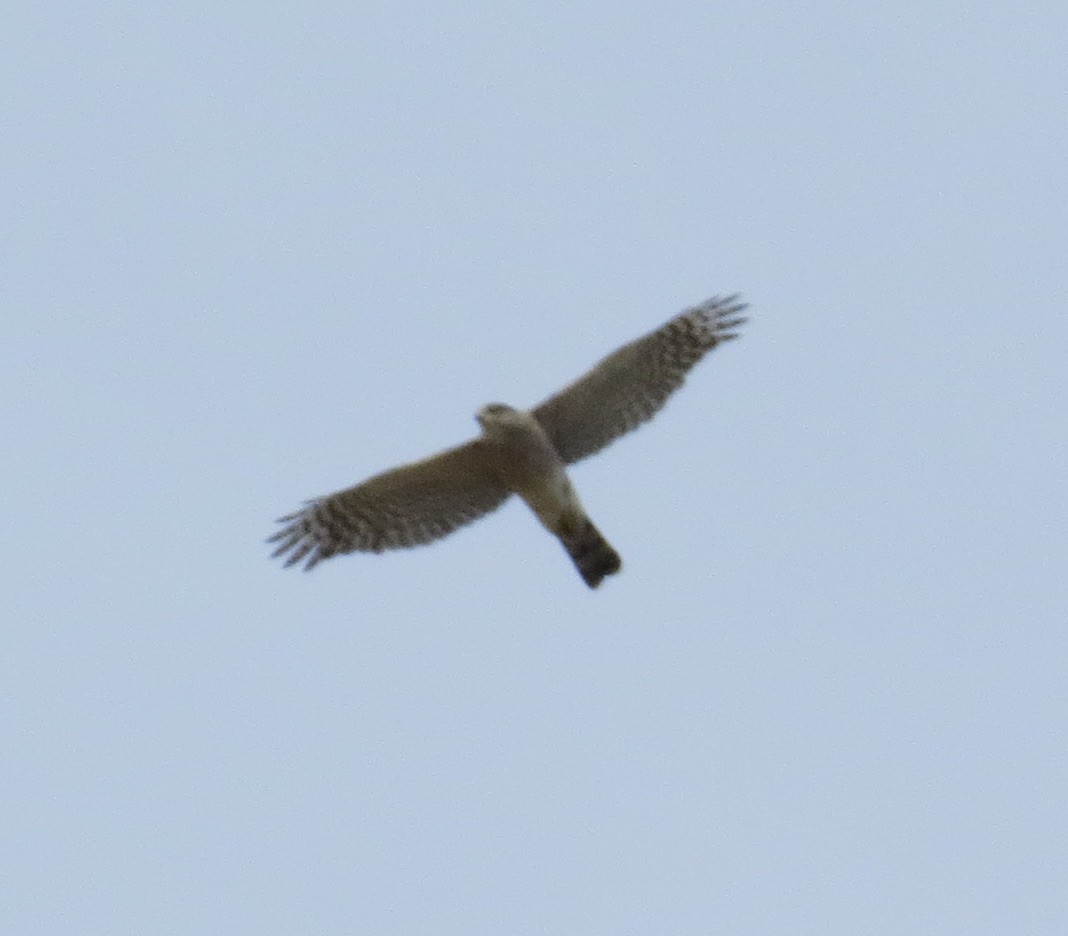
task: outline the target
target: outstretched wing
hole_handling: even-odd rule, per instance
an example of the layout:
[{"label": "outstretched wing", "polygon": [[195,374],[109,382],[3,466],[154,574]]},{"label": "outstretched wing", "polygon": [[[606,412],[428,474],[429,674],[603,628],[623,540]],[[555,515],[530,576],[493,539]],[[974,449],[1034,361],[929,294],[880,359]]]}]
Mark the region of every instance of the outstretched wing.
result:
[{"label": "outstretched wing", "polygon": [[712,348],[737,336],[735,329],[747,320],[739,314],[747,307],[736,294],[723,298],[715,297],[678,315],[653,332],[622,347],[605,358],[575,382],[537,406],[531,412],[547,433],[557,451],[566,463],[573,463],[598,451],[619,437],[652,418],[665,404],[670,395],[681,386],[689,370]]},{"label": "outstretched wing", "polygon": [[286,567],[305,560],[305,569],[310,569],[321,561],[339,553],[406,548],[437,540],[500,506],[510,493],[494,472],[483,441],[477,439],[418,462],[401,466],[373,477],[356,486],[309,501],[303,509],[278,520],[286,525],[267,541],[279,543],[272,556],[286,556]]}]

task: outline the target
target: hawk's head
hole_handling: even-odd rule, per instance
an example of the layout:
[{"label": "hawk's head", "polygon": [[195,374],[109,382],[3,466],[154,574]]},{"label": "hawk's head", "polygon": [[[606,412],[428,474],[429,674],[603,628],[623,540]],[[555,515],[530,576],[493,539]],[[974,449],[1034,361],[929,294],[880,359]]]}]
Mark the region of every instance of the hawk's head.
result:
[{"label": "hawk's head", "polygon": [[521,422],[524,414],[509,405],[501,403],[491,403],[482,407],[475,415],[476,420],[485,431],[495,426],[506,426],[512,423]]},{"label": "hawk's head", "polygon": [[476,414],[475,418],[482,428],[484,435],[500,439],[505,438],[514,438],[518,433],[524,436],[541,433],[541,428],[529,412],[516,409],[508,405],[499,403],[491,403],[481,408]]}]

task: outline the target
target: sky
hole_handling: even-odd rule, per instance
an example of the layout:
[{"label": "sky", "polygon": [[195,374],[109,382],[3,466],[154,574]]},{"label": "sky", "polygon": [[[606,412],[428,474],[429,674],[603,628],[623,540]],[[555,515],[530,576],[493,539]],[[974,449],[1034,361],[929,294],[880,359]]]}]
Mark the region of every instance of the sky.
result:
[{"label": "sky", "polygon": [[[15,934],[406,934],[1062,934],[1068,930],[1068,497],[1066,491],[1068,12],[1062,3],[634,3],[190,3],[16,3],[5,12],[0,49],[0,398],[7,442],[0,460],[6,529],[0,609],[0,931]],[[489,400],[532,406],[610,351],[705,298],[740,291],[752,305],[742,338],[712,352],[655,421],[572,471],[592,518],[623,556],[624,570],[591,592],[521,502],[425,549],[333,559],[307,575],[268,559],[273,520],[304,501],[475,435],[474,411]]]}]

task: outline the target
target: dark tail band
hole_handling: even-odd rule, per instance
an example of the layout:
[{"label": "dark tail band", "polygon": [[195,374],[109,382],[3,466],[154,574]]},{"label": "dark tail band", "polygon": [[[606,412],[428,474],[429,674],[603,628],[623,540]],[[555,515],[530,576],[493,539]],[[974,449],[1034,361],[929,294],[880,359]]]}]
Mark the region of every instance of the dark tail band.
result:
[{"label": "dark tail band", "polygon": [[589,520],[585,519],[577,534],[560,539],[586,584],[591,588],[596,588],[606,576],[618,572],[621,567],[621,558]]}]

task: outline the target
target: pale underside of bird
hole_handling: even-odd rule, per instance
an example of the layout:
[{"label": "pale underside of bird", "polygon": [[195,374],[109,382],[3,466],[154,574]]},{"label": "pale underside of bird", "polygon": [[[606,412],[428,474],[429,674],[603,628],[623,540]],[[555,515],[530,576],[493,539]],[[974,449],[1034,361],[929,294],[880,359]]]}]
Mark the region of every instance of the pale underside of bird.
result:
[{"label": "pale underside of bird", "polygon": [[690,369],[718,344],[736,338],[746,305],[735,295],[713,298],[674,317],[659,328],[611,353],[570,385],[526,412],[498,403],[486,405],[475,415],[483,434],[423,460],[393,468],[355,486],[307,501],[303,508],[278,520],[285,525],[268,540],[279,544],[272,555],[286,557],[286,567],[303,561],[307,570],[336,554],[406,548],[432,542],[496,509],[514,493],[526,502],[543,525],[561,541],[587,585],[594,587],[621,568],[621,558],[590,521],[567,474],[566,466],[585,458],[653,417],[683,382]]}]

